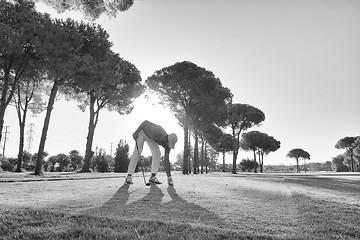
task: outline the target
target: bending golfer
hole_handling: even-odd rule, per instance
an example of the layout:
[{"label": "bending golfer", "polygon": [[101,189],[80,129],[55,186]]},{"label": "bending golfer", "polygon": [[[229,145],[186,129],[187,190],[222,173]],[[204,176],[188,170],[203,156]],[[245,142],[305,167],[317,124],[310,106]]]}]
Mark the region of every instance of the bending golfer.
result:
[{"label": "bending golfer", "polygon": [[139,159],[143,149],[144,142],[146,141],[151,150],[152,156],[151,176],[148,183],[161,184],[161,183],[156,177],[160,164],[160,160],[161,154],[159,146],[162,146],[165,150],[164,162],[164,166],[167,176],[168,184],[173,186],[173,181],[171,176],[169,156],[170,152],[170,149],[174,149],[175,145],[177,141],[177,137],[174,133],[168,134],[166,132],[160,125],[157,125],[149,121],[145,120],[138,128],[133,134],[133,137],[136,142],[136,145],[129,164],[128,169],[127,175],[125,183],[132,184],[132,175],[135,170],[137,162]]}]

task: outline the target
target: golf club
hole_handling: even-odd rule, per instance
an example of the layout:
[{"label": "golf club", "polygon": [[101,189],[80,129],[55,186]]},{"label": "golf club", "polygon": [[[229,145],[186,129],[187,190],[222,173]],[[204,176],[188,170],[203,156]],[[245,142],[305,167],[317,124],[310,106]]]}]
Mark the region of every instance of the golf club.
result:
[{"label": "golf club", "polygon": [[150,186],[150,182],[146,182],[144,171],[141,157],[137,142],[137,140],[135,140],[136,144],[136,148],[138,153],[140,165],[141,167],[143,177],[145,185],[148,186]]}]

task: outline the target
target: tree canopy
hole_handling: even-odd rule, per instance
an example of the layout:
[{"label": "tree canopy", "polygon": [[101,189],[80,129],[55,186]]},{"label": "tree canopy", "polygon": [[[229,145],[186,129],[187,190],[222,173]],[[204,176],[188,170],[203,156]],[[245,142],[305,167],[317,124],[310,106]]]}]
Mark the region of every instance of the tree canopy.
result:
[{"label": "tree canopy", "polygon": [[144,87],[141,83],[140,71],[131,63],[122,59],[119,55],[111,51],[112,43],[108,40],[109,36],[105,30],[99,25],[83,23],[79,25],[79,31],[84,40],[80,53],[83,58],[87,59],[86,63],[76,70],[71,83],[64,87],[63,92],[70,98],[76,100],[79,104],[80,109],[85,110],[88,106],[90,115],[89,120],[87,140],[83,167],[81,171],[86,172],[90,171],[90,162],[93,155],[92,144],[101,109],[105,108],[110,111],[114,110],[120,114],[129,114],[133,108],[133,101],[143,93]]},{"label": "tree canopy", "polygon": [[346,172],[350,169],[345,165],[344,164],[345,158],[344,154],[340,154],[337,156],[332,158],[332,166],[335,170],[337,172]]},{"label": "tree canopy", "polygon": [[116,16],[117,13],[128,10],[133,4],[135,0],[94,0],[90,1],[76,0],[35,0],[39,2],[40,1],[53,8],[59,12],[64,12],[68,11],[77,10],[83,13],[85,17],[93,20],[99,18],[101,14],[105,13],[106,14],[112,16]]},{"label": "tree canopy", "polygon": [[[69,98],[78,100],[81,108],[90,107],[90,119],[88,142],[92,139],[94,130],[98,119],[100,109],[105,108],[110,111],[115,111],[122,115],[132,112],[134,99],[140,95],[145,88],[142,84],[139,70],[131,63],[122,59],[119,55],[111,50],[112,44],[107,33],[100,25],[75,21],[71,19],[62,20],[50,18],[48,14],[41,14],[36,12],[34,2],[19,0],[11,2],[0,0],[0,28],[1,32],[0,39],[0,82],[1,86],[0,111],[0,140],[5,110],[11,100],[15,101],[18,111],[21,130],[23,136],[26,114],[31,98],[37,90],[45,91],[38,84],[45,80],[52,85],[47,103],[46,112],[38,150],[36,157],[35,174],[40,175],[45,155],[45,144],[52,111],[59,91]],[[102,1],[98,2],[68,1],[51,1],[52,4],[59,4],[67,10],[80,8],[86,12],[88,8],[97,11],[109,10],[112,6],[114,11],[124,11],[132,5],[133,1]],[[91,156],[91,144],[87,145],[85,164]],[[23,148],[23,141],[19,143],[19,159]],[[17,91],[16,98],[13,98],[16,89]],[[42,106],[33,110],[38,111]]]},{"label": "tree canopy", "polygon": [[41,14],[35,11],[34,3],[23,1],[16,1],[12,3],[2,0],[0,3],[0,78],[0,97],[0,139],[1,141],[5,111],[10,102],[11,102],[18,83],[28,71],[34,71],[37,67],[41,59],[39,54],[46,43],[45,39],[42,37],[43,25],[49,20],[49,16]]},{"label": "tree canopy", "polygon": [[[242,134],[242,138],[240,144],[241,148],[247,151],[252,150],[254,154],[254,162],[257,163],[256,160],[256,152],[259,156],[259,160],[260,172],[264,171],[263,170],[263,157],[271,152],[275,151],[280,148],[280,142],[278,141],[273,137],[261,132],[257,131],[251,131],[246,133]],[[256,169],[255,167],[255,171],[256,173]]]},{"label": "tree canopy", "polygon": [[231,128],[234,142],[233,143],[233,168],[232,173],[236,174],[236,162],[238,153],[240,146],[240,136],[241,132],[246,130],[256,125],[258,125],[265,120],[265,114],[259,109],[248,104],[235,103],[237,104],[229,104],[228,107],[226,125]]},{"label": "tree canopy", "polygon": [[[341,139],[335,144],[335,148],[340,149],[345,149],[348,156],[349,162],[349,169],[354,172],[358,166],[358,164],[355,164],[354,157],[354,150],[358,148],[359,144],[359,136],[357,137],[350,137],[348,136]],[[358,155],[356,155],[356,159],[358,159]]]},{"label": "tree canopy", "polygon": [[92,141],[94,136],[94,132],[99,118],[100,110],[104,108],[110,111],[114,110],[120,114],[128,114],[133,110],[133,101],[143,93],[144,87],[141,83],[141,78],[140,73],[134,65],[122,59],[116,54],[114,54],[106,61],[107,65],[98,69],[97,74],[85,74],[88,78],[85,85],[82,85],[82,78],[80,78],[80,87],[76,90],[75,99],[79,102],[82,109],[86,106],[88,106],[90,111],[87,141],[86,146],[86,150],[82,172],[86,172],[89,171],[91,156],[92,158]]},{"label": "tree canopy", "polygon": [[166,106],[172,111],[177,118],[184,129],[184,150],[183,173],[187,175],[189,164],[189,129],[192,128],[198,130],[199,126],[205,122],[220,121],[218,117],[223,109],[225,109],[226,103],[231,103],[232,95],[229,89],[222,86],[221,82],[212,72],[193,63],[188,61],[178,62],[171,66],[158,70],[151,76],[147,78],[146,83],[150,91],[158,96],[160,100],[159,104]]},{"label": "tree canopy", "polygon": [[294,158],[296,160],[297,166],[297,170],[298,174],[300,172],[299,165],[299,160],[302,159],[306,160],[306,159],[310,160],[310,154],[306,151],[300,148],[298,148],[290,150],[286,156],[290,158]]},{"label": "tree canopy", "polygon": [[51,81],[52,85],[49,97],[38,151],[36,163],[35,174],[37,175],[41,174],[41,168],[45,146],[48,129],[49,128],[51,115],[56,98],[60,87],[64,85],[71,84],[76,71],[80,68],[85,65],[88,60],[87,58],[82,56],[82,49],[84,45],[84,39],[79,32],[79,24],[75,21],[70,19],[64,20],[56,20],[47,21],[43,26],[42,36],[46,43],[42,48],[41,57],[44,61],[44,65],[43,67],[48,80]]}]

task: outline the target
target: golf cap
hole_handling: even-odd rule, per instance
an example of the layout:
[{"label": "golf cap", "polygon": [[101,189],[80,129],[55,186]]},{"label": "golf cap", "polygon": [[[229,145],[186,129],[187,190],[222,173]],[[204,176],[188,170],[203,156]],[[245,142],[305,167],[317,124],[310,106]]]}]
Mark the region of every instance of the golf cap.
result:
[{"label": "golf cap", "polygon": [[168,135],[168,142],[169,148],[174,149],[175,147],[175,145],[178,139],[177,138],[176,134],[172,133]]}]

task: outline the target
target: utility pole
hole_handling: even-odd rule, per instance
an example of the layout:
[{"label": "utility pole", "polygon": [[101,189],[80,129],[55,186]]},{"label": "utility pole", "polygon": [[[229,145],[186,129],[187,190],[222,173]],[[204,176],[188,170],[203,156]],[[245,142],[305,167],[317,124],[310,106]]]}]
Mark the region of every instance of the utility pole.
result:
[{"label": "utility pole", "polygon": [[33,139],[34,129],[35,124],[34,123],[30,123],[29,125],[29,129],[27,133],[28,133],[27,144],[27,149],[28,153],[31,153],[32,149],[32,143]]},{"label": "utility pole", "polygon": [[110,154],[112,157],[112,152],[113,142],[111,142],[110,145]]},{"label": "utility pole", "polygon": [[7,135],[11,133],[9,131],[8,133],[8,128],[10,128],[10,126],[4,126],[5,130],[4,135],[4,140],[3,151],[3,155],[2,153],[3,157],[3,161],[5,158],[5,150],[7,138]]}]

